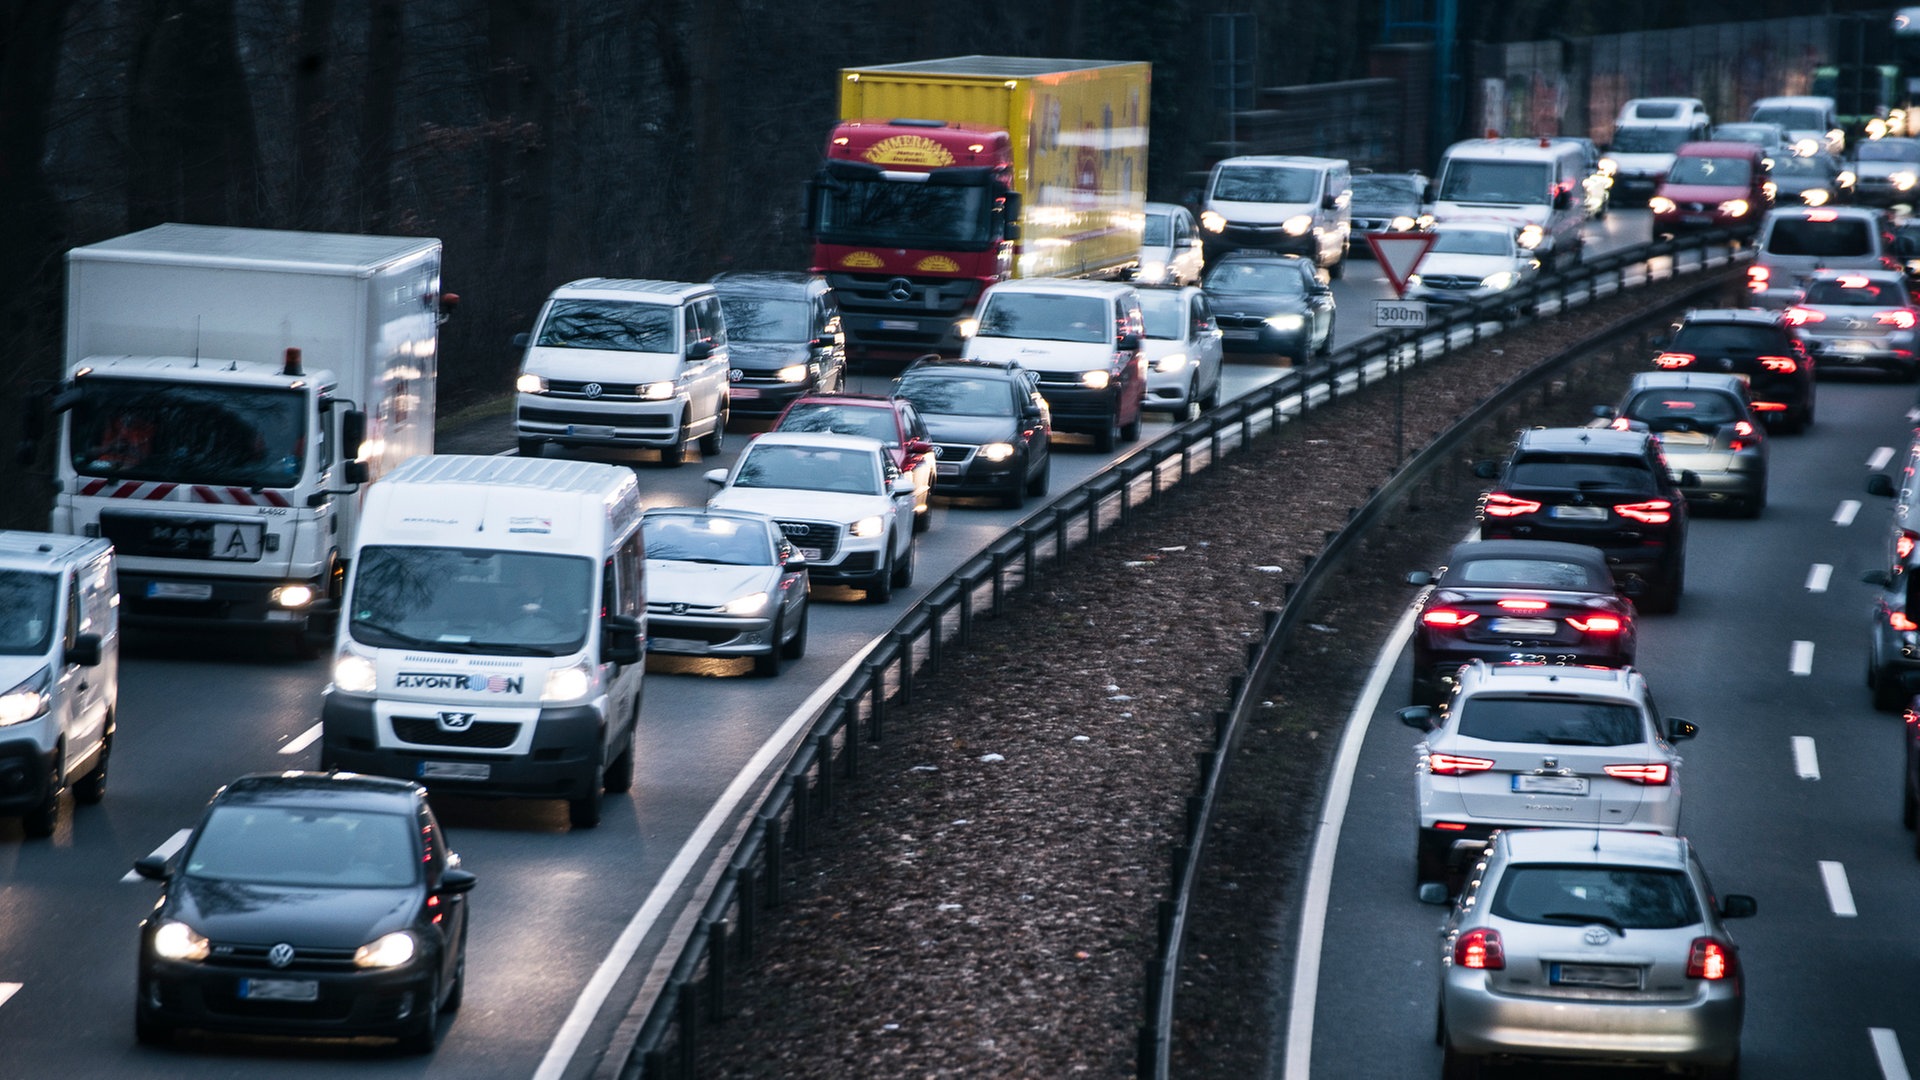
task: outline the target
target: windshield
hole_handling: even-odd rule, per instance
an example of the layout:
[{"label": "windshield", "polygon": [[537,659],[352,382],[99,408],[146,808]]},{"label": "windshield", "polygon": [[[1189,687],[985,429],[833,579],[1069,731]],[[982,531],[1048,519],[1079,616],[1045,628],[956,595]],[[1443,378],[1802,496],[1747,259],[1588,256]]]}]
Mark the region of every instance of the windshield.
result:
[{"label": "windshield", "polygon": [[1725,157],[1681,156],[1676,158],[1667,178],[1668,183],[1725,186],[1748,186],[1752,177],[1752,164],[1750,159]]},{"label": "windshield", "polygon": [[1808,106],[1786,105],[1756,107],[1751,118],[1755,122],[1775,123],[1789,131],[1818,131],[1825,128],[1825,113],[1821,108]]},{"label": "windshield", "polygon": [[1837,278],[1816,280],[1807,286],[1802,302],[1815,305],[1848,306],[1907,307],[1910,299],[1904,286],[1894,281],[1850,275]]},{"label": "windshield", "polygon": [[910,402],[926,417],[947,416],[1008,417],[1016,413],[1014,398],[1006,383],[995,380],[959,377],[910,377],[902,380],[897,394]]},{"label": "windshield", "polygon": [[300,391],[271,388],[214,387],[143,380],[95,377],[78,380],[82,395],[70,413],[70,445],[73,469],[82,475],[249,488],[285,488],[299,483],[306,451],[306,398]]},{"label": "windshield", "polygon": [[1185,295],[1177,291],[1166,291],[1151,289],[1141,289],[1139,295],[1145,322],[1145,334],[1148,338],[1168,340],[1185,339],[1189,308]]},{"label": "windshield", "polygon": [[409,647],[461,653],[562,656],[579,652],[584,646],[595,615],[595,562],[583,557],[494,550],[414,546],[370,546],[359,556],[349,608],[352,639],[372,647]]},{"label": "windshield", "polygon": [[721,300],[724,321],[730,342],[769,343],[805,342],[812,338],[811,306],[805,302],[744,296],[723,296]]},{"label": "windshield", "polygon": [[1313,169],[1279,166],[1224,166],[1218,171],[1211,197],[1214,201],[1301,204],[1313,202],[1316,198],[1319,172]]},{"label": "windshield", "polygon": [[885,244],[913,247],[982,248],[989,242],[990,204],[987,187],[871,179],[847,179],[835,177],[818,184],[817,229],[822,241],[843,244]]},{"label": "windshield", "polygon": [[761,442],[751,445],[732,480],[734,488],[779,488],[868,495],[881,495],[880,474],[876,456],[863,450],[774,444]]},{"label": "windshield", "polygon": [[1646,742],[1639,709],[1631,703],[1571,698],[1550,698],[1537,696],[1509,697],[1474,695],[1459,703],[1458,732],[1460,736],[1494,742],[1589,746],[1620,746]]},{"label": "windshield", "polygon": [[1481,202],[1532,205],[1544,205],[1550,202],[1551,170],[1546,163],[1494,161],[1453,158],[1446,163],[1439,199],[1447,201]]},{"label": "windshield", "polygon": [[1381,207],[1397,209],[1409,209],[1416,208],[1423,193],[1423,185],[1417,178],[1405,176],[1358,175],[1352,179],[1352,206],[1357,209],[1364,207]]},{"label": "windshield", "polygon": [[183,871],[192,877],[225,882],[315,888],[398,888],[417,882],[421,860],[410,815],[296,806],[259,805],[246,791],[230,792],[210,813],[187,856]]},{"label": "windshield", "polygon": [[672,306],[614,300],[577,298],[552,300],[534,344],[541,347],[612,350],[655,353],[676,352],[677,309]]},{"label": "windshield", "polygon": [[1513,236],[1505,231],[1481,230],[1442,230],[1436,230],[1434,243],[1428,253],[1449,253],[1513,257],[1515,250]]},{"label": "windshield", "polygon": [[777,562],[767,529],[759,524],[721,515],[673,514],[646,515],[643,520],[643,541],[647,559],[733,565],[772,565]]},{"label": "windshield", "polygon": [[1251,260],[1247,261],[1223,261],[1208,272],[1204,283],[1207,292],[1304,295],[1306,290],[1305,278],[1296,267],[1286,264]]},{"label": "windshield", "polygon": [[979,319],[978,336],[1093,343],[1104,343],[1113,339],[1115,326],[1107,300],[1097,296],[1073,296],[1032,293],[1002,293],[991,297]]},{"label": "windshield", "polygon": [[1611,151],[1618,153],[1673,153],[1680,145],[1689,140],[1692,129],[1685,127],[1623,126],[1616,128]]},{"label": "windshield", "polygon": [[781,420],[775,430],[786,432],[828,433],[861,436],[876,439],[892,447],[900,446],[899,425],[895,409],[890,403],[882,406],[803,402],[795,403]]},{"label": "windshield", "polygon": [[1527,923],[1577,925],[1596,922],[1622,930],[1674,929],[1698,924],[1702,917],[1690,879],[1682,872],[1638,867],[1526,864],[1509,867],[1489,910],[1498,917]]},{"label": "windshield", "polygon": [[1780,217],[1775,219],[1764,245],[1767,254],[1785,256],[1850,257],[1864,257],[1873,255],[1872,238],[1868,220],[1857,218],[1836,218],[1832,220],[1814,220],[1810,218]]},{"label": "windshield", "polygon": [[1172,244],[1171,218],[1168,214],[1149,213],[1144,217],[1142,245],[1146,247],[1165,247]]},{"label": "windshield", "polygon": [[1893,140],[1871,140],[1858,145],[1856,154],[1858,161],[1914,162],[1920,159],[1920,141],[1895,139]]},{"label": "windshield", "polygon": [[56,575],[28,571],[0,570],[0,655],[42,655],[50,648],[52,630],[55,624],[55,601],[58,579]]},{"label": "windshield", "polygon": [[1833,170],[1828,158],[1816,156],[1783,155],[1774,158],[1770,171],[1774,178],[1781,179],[1790,177],[1819,179],[1824,182],[1832,178]]}]

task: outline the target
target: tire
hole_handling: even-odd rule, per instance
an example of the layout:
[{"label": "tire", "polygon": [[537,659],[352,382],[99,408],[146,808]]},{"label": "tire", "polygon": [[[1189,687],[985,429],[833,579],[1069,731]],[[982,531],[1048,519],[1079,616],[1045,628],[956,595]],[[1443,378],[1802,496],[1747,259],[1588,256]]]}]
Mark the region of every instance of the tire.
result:
[{"label": "tire", "polygon": [[426,1008],[415,1026],[397,1039],[396,1048],[400,1054],[415,1056],[430,1055],[438,1048],[441,1006],[441,991],[437,976],[427,996]]},{"label": "tire", "polygon": [[1117,413],[1102,430],[1093,434],[1093,445],[1095,450],[1100,453],[1112,453],[1116,447],[1121,435]]},{"label": "tire", "polygon": [[1220,401],[1222,379],[1217,375],[1212,387],[1201,401],[1200,406],[1202,412],[1211,412],[1219,407]]},{"label": "tire", "polygon": [[546,440],[540,439],[519,438],[517,442],[517,448],[518,456],[525,458],[538,458],[543,456]]},{"label": "tire", "polygon": [[1740,1060],[1737,1055],[1732,1061],[1723,1065],[1711,1065],[1702,1067],[1699,1074],[1702,1080],[1738,1080],[1741,1071]]},{"label": "tire", "polygon": [[1177,415],[1177,422],[1187,422],[1197,419],[1204,410],[1199,397],[1198,386],[1198,373],[1190,382],[1185,397],[1185,406]]},{"label": "tire", "polygon": [[781,671],[783,652],[781,645],[781,639],[784,633],[784,624],[782,619],[776,619],[773,629],[770,645],[767,652],[753,657],[753,673],[756,677],[767,678],[777,677]]},{"label": "tire", "polygon": [[164,1047],[172,1044],[177,1029],[174,1025],[158,1018],[149,1016],[144,1008],[136,1004],[135,1013],[135,1037],[137,1042],[144,1046]]},{"label": "tire", "polygon": [[882,570],[866,585],[866,601],[875,604],[885,604],[891,601],[895,571],[894,562],[889,541],[886,558]]},{"label": "tire", "polygon": [[97,805],[102,801],[107,789],[109,765],[113,739],[112,721],[109,717],[107,732],[104,736],[100,751],[93,768],[73,783],[72,790],[76,804]]},{"label": "tire", "polygon": [[1016,477],[1013,482],[1006,491],[1002,492],[1000,501],[1004,507],[1011,509],[1019,509],[1025,506],[1029,483],[1024,477]]},{"label": "tire", "polygon": [[604,802],[603,769],[596,767],[590,774],[590,791],[586,796],[568,801],[568,813],[571,826],[575,829],[589,829],[597,827],[601,823]]},{"label": "tire", "polygon": [[28,838],[44,839],[52,836],[58,825],[61,796],[65,789],[63,760],[64,756],[63,749],[56,749],[47,779],[47,790],[42,802],[22,815],[22,829]]},{"label": "tire", "polygon": [[1741,510],[1741,516],[1748,519],[1753,519],[1761,517],[1768,503],[1767,487],[1763,484],[1761,488],[1743,503]]},{"label": "tire", "polygon": [[660,448],[660,457],[663,465],[677,468],[685,463],[688,444],[692,441],[688,431],[683,427],[679,433],[677,440],[672,445]]},{"label": "tire", "polygon": [[810,605],[802,605],[799,627],[791,639],[780,647],[786,660],[800,660],[806,655],[808,626]]},{"label": "tire", "polygon": [[1326,333],[1315,355],[1323,358],[1329,356],[1333,350],[1333,337],[1335,329],[1335,321],[1330,318]]},{"label": "tire", "polygon": [[1345,274],[1346,262],[1345,252],[1343,251],[1341,256],[1331,265],[1327,269],[1330,280],[1342,280]]},{"label": "tire", "polygon": [[1447,851],[1445,847],[1427,840],[1424,836],[1419,836],[1416,845],[1416,891],[1420,885],[1431,883],[1445,883],[1447,878]]},{"label": "tire", "polygon": [[895,588],[908,588],[913,584],[916,560],[916,544],[910,537],[904,562],[896,564],[892,576],[892,583]]},{"label": "tire", "polygon": [[1878,712],[1900,713],[1911,698],[1897,672],[1887,668],[1875,668],[1869,659],[1868,673],[1873,705]]},{"label": "tire", "polygon": [[725,447],[725,428],[730,419],[730,406],[723,403],[716,416],[713,430],[699,439],[699,448],[703,457],[716,457],[722,454]]},{"label": "tire", "polygon": [[924,511],[917,506],[913,516],[912,532],[921,533],[928,531],[932,524],[930,503]]},{"label": "tire", "polygon": [[1042,498],[1047,495],[1050,487],[1050,477],[1052,456],[1050,449],[1039,473],[1027,481],[1026,488],[1026,493],[1029,497]]},{"label": "tire", "polygon": [[634,743],[637,732],[634,728],[630,728],[627,736],[625,748],[606,769],[603,778],[603,786],[606,793],[620,795],[630,791],[633,783],[635,764],[635,750]]},{"label": "tire", "polygon": [[1133,420],[1120,427],[1120,440],[1129,443],[1137,441],[1140,437],[1142,432],[1144,409],[1137,412]]}]

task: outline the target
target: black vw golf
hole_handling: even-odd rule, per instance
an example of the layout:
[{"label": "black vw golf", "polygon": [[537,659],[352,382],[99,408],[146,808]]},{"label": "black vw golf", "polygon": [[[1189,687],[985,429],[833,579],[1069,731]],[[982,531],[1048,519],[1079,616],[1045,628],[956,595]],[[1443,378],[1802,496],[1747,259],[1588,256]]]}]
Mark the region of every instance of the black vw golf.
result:
[{"label": "black vw golf", "polygon": [[287,772],[244,776],[218,791],[176,860],[150,855],[135,863],[136,873],[166,883],[165,896],[141,925],[135,1036],[143,1043],[166,1043],[181,1028],[296,1036],[392,1036],[406,1052],[430,1053],[437,1044],[441,1013],[458,1009],[463,991],[467,918],[465,894],[476,882],[448,849],[420,784],[351,774]]}]

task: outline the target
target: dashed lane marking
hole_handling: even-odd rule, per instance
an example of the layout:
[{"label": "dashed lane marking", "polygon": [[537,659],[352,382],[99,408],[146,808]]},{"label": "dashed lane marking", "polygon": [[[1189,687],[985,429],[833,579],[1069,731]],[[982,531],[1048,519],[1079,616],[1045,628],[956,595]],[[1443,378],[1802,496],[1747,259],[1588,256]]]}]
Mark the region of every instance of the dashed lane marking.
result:
[{"label": "dashed lane marking", "polygon": [[1857,912],[1844,867],[1839,861],[1820,861],[1819,867],[1833,914],[1839,917],[1855,917]]},{"label": "dashed lane marking", "polygon": [[[170,857],[183,846],[190,834],[190,829],[183,828],[171,835],[168,839],[153,850],[150,854],[164,859]],[[120,880],[124,882],[135,882],[143,880],[135,871],[129,870]]]},{"label": "dashed lane marking", "polygon": [[1829,564],[1814,563],[1810,568],[1805,587],[1807,591],[1814,593],[1824,593],[1827,589],[1831,578],[1833,567]]},{"label": "dashed lane marking", "polygon": [[1878,1061],[1884,1080],[1912,1080],[1904,1060],[1897,1035],[1891,1028],[1870,1028],[1869,1033],[1875,1055]]},{"label": "dashed lane marking", "polygon": [[1792,736],[1791,743],[1796,773],[1801,779],[1816,780],[1820,778],[1817,755],[1814,738],[1805,736]]},{"label": "dashed lane marking", "polygon": [[1810,641],[1800,640],[1793,642],[1790,654],[1790,673],[1799,676],[1811,675],[1814,650],[1814,643]]},{"label": "dashed lane marking", "polygon": [[1882,446],[1877,448],[1867,459],[1867,467],[1872,470],[1878,470],[1886,466],[1893,456],[1893,451],[1891,447]]},{"label": "dashed lane marking", "polygon": [[4,1005],[12,997],[23,988],[23,984],[16,982],[0,982],[0,1005]]},{"label": "dashed lane marking", "polygon": [[1843,500],[1839,505],[1832,519],[1835,524],[1843,527],[1851,524],[1855,518],[1861,506],[1859,500]]},{"label": "dashed lane marking", "polygon": [[278,752],[283,755],[291,755],[301,752],[317,741],[321,734],[321,724],[316,723],[281,747]]}]

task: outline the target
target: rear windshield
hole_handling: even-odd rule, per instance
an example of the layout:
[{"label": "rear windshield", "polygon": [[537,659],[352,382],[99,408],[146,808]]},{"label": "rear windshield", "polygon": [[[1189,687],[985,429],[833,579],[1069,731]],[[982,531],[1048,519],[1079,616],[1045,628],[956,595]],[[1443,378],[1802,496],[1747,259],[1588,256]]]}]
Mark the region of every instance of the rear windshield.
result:
[{"label": "rear windshield", "polygon": [[1598,921],[1620,930],[1672,929],[1695,925],[1702,920],[1698,899],[1689,877],[1681,871],[1634,867],[1519,865],[1508,868],[1492,901],[1491,912],[1501,918],[1529,923],[1579,925]]},{"label": "rear windshield", "polygon": [[1648,102],[1641,102],[1634,106],[1632,112],[1635,117],[1644,120],[1657,120],[1672,119],[1680,116],[1680,105],[1676,103]]},{"label": "rear windshield", "polygon": [[1503,557],[1466,560],[1448,569],[1442,580],[1441,585],[1489,587],[1494,586],[1533,587],[1544,589],[1610,592],[1615,587],[1610,575],[1579,563],[1541,558],[1520,558]]},{"label": "rear windshield", "polygon": [[1865,257],[1873,255],[1872,232],[1866,220],[1855,218],[1836,218],[1824,221],[1793,217],[1775,218],[1765,246],[1768,254],[1785,256],[1844,257]]},{"label": "rear windshield", "polygon": [[1782,333],[1777,329],[1769,326],[1714,324],[1689,324],[1681,328],[1675,336],[1673,344],[1674,349],[1702,355],[1712,353],[1757,353],[1782,348]]},{"label": "rear windshield", "polygon": [[1909,302],[1907,292],[1903,285],[1892,281],[1844,276],[1836,279],[1815,281],[1807,287],[1803,302],[1820,305],[1887,306],[1905,307]]},{"label": "rear windshield", "polygon": [[1646,493],[1657,490],[1653,475],[1645,460],[1637,456],[1532,452],[1515,460],[1509,474],[1509,482],[1519,487]]},{"label": "rear windshield", "polygon": [[1627,417],[1648,423],[1651,430],[1658,431],[1671,429],[1673,421],[1683,419],[1692,423],[1716,425],[1737,420],[1739,413],[1736,402],[1724,394],[1696,391],[1657,390],[1644,392],[1634,397],[1624,412]]},{"label": "rear windshield", "polygon": [[1625,746],[1648,741],[1639,708],[1630,703],[1553,697],[1473,695],[1458,703],[1459,717],[1457,729],[1460,736],[1495,742],[1580,746]]},{"label": "rear windshield", "polygon": [[1251,261],[1223,261],[1206,273],[1203,286],[1209,293],[1246,293],[1302,295],[1306,292],[1305,278],[1297,267],[1283,263]]}]

